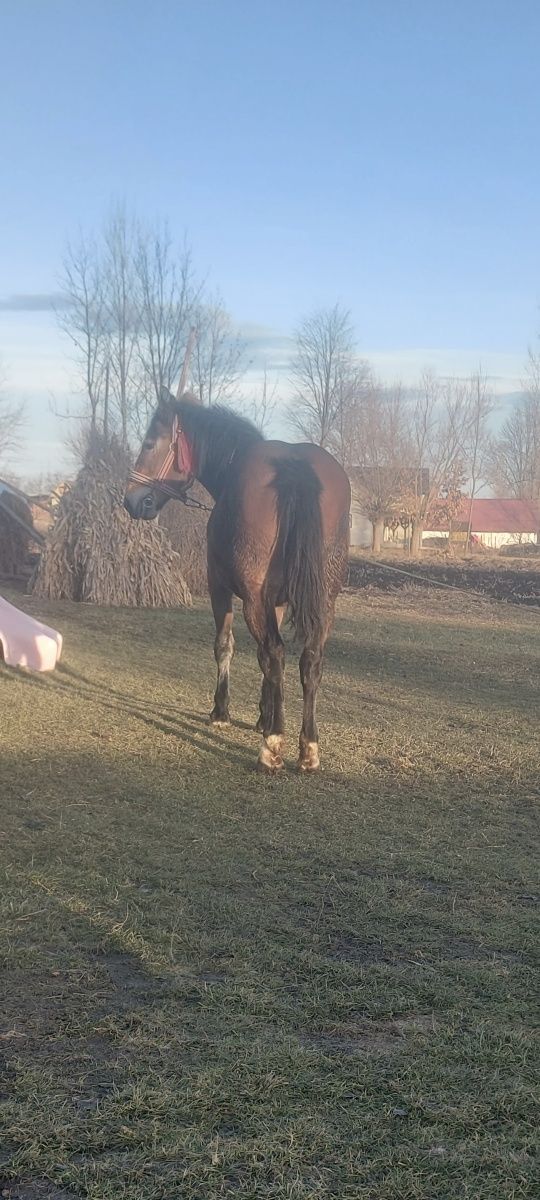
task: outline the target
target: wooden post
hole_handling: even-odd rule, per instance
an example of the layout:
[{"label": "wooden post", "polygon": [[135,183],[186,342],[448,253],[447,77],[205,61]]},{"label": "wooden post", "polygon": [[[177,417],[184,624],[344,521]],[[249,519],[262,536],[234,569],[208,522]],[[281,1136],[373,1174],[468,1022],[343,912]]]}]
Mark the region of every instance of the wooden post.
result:
[{"label": "wooden post", "polygon": [[180,400],[185,390],[187,382],[190,362],[196,338],[196,331],[195,327],[191,327],[187,342],[183,365],[177,391],[177,400]]}]

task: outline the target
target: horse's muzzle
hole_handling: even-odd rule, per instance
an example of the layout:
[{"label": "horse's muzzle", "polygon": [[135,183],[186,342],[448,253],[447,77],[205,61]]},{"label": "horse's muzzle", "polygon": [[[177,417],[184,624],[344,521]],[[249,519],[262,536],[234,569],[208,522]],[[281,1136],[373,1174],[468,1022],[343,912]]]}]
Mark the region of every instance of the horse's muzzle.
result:
[{"label": "horse's muzzle", "polygon": [[124,506],[133,519],[144,520],[151,520],[155,519],[159,511],[159,507],[155,493],[153,489],[145,486],[141,486],[128,490],[124,496]]}]

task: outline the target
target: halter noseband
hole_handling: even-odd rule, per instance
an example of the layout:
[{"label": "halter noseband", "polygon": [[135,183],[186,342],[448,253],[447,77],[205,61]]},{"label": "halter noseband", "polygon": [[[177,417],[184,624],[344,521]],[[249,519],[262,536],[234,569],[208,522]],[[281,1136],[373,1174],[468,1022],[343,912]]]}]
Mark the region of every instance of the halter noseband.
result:
[{"label": "halter noseband", "polygon": [[191,449],[187,443],[177,415],[173,418],[171,440],[167,454],[155,478],[153,478],[134,468],[129,472],[128,481],[150,485],[154,490],[158,490],[169,497],[177,499],[181,498],[178,491],[165,482],[167,476],[171,468],[177,463],[179,469],[187,469],[188,479],[183,484],[185,492],[191,485],[195,477]]}]

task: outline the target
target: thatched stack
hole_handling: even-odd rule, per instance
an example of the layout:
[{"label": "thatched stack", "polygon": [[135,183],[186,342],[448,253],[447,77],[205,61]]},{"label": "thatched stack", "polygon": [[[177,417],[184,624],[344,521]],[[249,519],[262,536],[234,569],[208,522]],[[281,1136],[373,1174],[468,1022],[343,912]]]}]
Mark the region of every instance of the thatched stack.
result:
[{"label": "thatched stack", "polygon": [[54,525],[49,536],[33,581],[32,592],[41,598],[83,601],[100,605],[158,607],[185,606],[191,604],[191,595],[183,574],[181,557],[173,550],[166,532],[153,522],[133,521],[123,507],[118,471],[113,463],[101,457],[83,467],[69,491],[60,500]]},{"label": "thatched stack", "polygon": [[[201,596],[207,594],[207,573],[206,528],[209,516],[208,511],[184,505],[172,500],[163,509],[159,518],[159,523],[167,531],[172,547],[180,556],[186,581],[193,595]],[[190,490],[190,494],[201,503],[207,506],[212,506],[212,499],[201,485],[196,482]]]},{"label": "thatched stack", "polygon": [[31,509],[21,497],[3,491],[1,495],[2,506],[0,508],[0,575],[11,577],[18,577],[24,574],[25,569],[28,565],[30,542],[30,537],[20,524],[9,516],[7,510],[20,517],[31,530],[33,524]]}]

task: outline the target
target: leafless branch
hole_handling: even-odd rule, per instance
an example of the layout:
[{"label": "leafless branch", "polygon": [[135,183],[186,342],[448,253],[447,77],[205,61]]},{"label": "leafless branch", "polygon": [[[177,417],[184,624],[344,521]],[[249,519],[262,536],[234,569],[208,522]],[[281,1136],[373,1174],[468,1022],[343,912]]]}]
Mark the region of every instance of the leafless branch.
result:
[{"label": "leafless branch", "polygon": [[296,333],[296,353],[291,366],[291,381],[293,388],[293,396],[288,409],[288,415],[291,426],[306,439],[315,442],[324,447],[329,445],[353,370],[353,337],[350,313],[336,304],[333,308],[318,310],[304,319]]},{"label": "leafless branch", "polygon": [[11,402],[6,393],[6,376],[0,364],[0,463],[3,467],[15,450],[19,448],[21,441],[21,436],[26,414],[24,405]]},{"label": "leafless branch", "polygon": [[506,420],[498,436],[493,438],[488,468],[489,478],[493,486],[507,495],[536,501],[540,500],[540,357],[531,351],[525,383],[525,395]]},{"label": "leafless branch", "polygon": [[196,330],[196,341],[192,368],[193,386],[202,404],[223,404],[231,399],[248,364],[245,358],[245,344],[234,328],[232,320],[219,293],[196,306],[193,323]]}]

